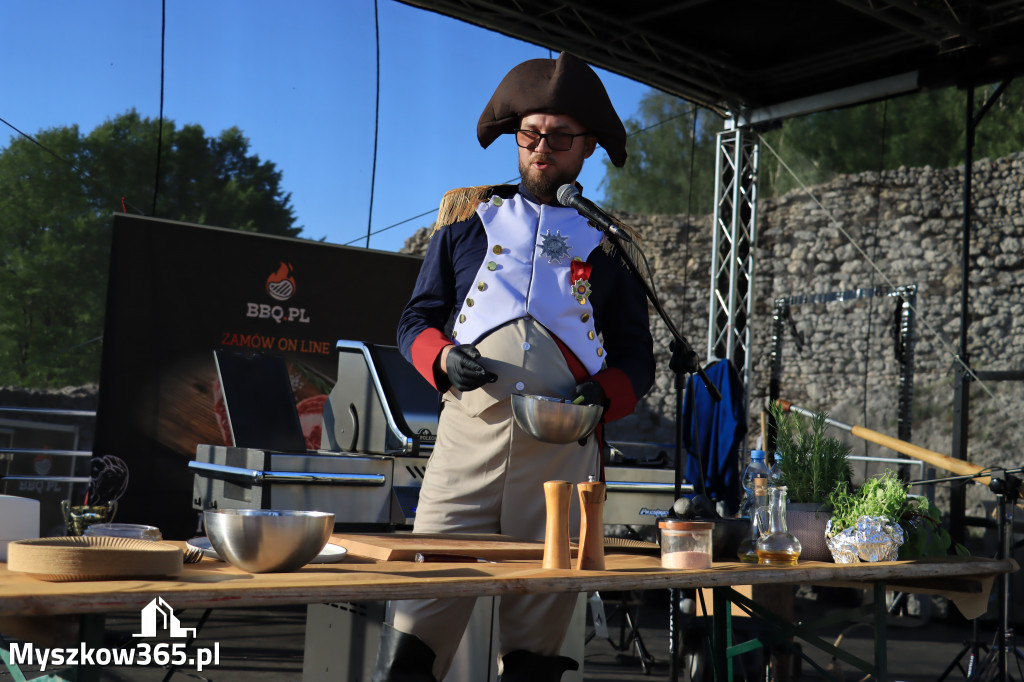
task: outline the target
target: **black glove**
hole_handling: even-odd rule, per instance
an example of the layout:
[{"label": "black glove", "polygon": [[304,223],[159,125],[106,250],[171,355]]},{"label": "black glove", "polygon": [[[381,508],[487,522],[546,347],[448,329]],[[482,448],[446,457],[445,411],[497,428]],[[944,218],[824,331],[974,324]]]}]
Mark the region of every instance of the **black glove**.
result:
[{"label": "black glove", "polygon": [[606,397],[605,391],[599,382],[590,380],[582,383],[576,386],[573,396],[574,403],[578,397],[583,396],[583,399],[580,404],[605,406]]},{"label": "black glove", "polygon": [[497,379],[497,375],[487,370],[477,361],[481,356],[480,352],[471,344],[453,346],[446,357],[446,372],[453,385],[461,391],[467,391],[475,389],[486,383],[494,383]]}]

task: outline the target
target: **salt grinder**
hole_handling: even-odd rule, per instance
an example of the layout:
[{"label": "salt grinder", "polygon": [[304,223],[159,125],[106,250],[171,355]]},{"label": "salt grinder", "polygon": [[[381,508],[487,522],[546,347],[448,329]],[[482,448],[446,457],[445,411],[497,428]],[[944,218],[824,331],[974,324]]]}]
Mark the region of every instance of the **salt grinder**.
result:
[{"label": "salt grinder", "polygon": [[576,566],[577,570],[605,570],[604,548],[603,506],[606,499],[606,484],[595,480],[591,475],[588,482],[582,482],[577,484],[581,507],[580,542]]},{"label": "salt grinder", "polygon": [[568,526],[572,484],[567,481],[546,481],[544,485],[544,490],[547,513],[543,561],[542,566],[547,569],[566,569],[570,568],[569,530]]}]

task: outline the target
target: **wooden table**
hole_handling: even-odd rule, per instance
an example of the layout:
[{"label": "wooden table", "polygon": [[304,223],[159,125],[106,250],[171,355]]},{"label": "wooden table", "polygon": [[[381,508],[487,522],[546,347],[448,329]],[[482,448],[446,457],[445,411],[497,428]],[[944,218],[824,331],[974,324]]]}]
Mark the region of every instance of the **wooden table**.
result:
[{"label": "wooden table", "polygon": [[[78,582],[47,582],[7,571],[5,564],[0,564],[0,616],[30,616],[99,614],[140,610],[158,596],[176,609],[197,608],[267,607],[300,604],[534,593],[713,588],[716,601],[744,602],[733,586],[772,583],[839,585],[873,588],[884,597],[885,588],[914,592],[941,593],[951,598],[968,615],[986,600],[994,576],[1018,570],[1015,561],[978,558],[956,558],[843,565],[805,561],[789,568],[718,562],[706,570],[663,570],[657,557],[609,553],[604,571],[545,570],[537,559],[474,564],[417,563],[405,561],[379,561],[349,556],[337,564],[310,565],[289,574],[248,574],[221,562],[206,559],[195,565],[186,565],[180,575],[163,579]],[[715,660],[720,667],[729,664],[729,608],[715,609]],[[881,679],[885,678],[885,646],[877,651],[873,672]]]}]

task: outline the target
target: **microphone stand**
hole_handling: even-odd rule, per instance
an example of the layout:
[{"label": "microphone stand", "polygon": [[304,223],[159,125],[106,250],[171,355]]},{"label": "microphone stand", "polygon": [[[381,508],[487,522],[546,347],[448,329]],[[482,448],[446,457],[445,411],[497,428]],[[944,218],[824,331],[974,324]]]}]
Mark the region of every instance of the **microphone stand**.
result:
[{"label": "microphone stand", "polygon": [[[1016,476],[1024,472],[1024,468],[1010,469],[989,469],[975,474],[911,482],[911,485],[917,485],[970,480],[985,477],[991,477],[988,487],[997,496],[997,536],[998,540],[997,559],[1012,559],[1014,511],[1017,501],[1021,496],[1021,479]],[[1005,573],[1000,577],[998,608],[999,630],[995,640],[998,682],[1007,682],[1009,675],[1008,665],[1011,651],[1019,660],[1024,657],[1013,645],[1014,631],[1010,625],[1011,585],[1011,573]],[[939,678],[941,682],[958,663],[967,650],[971,649],[966,680],[979,679],[984,673],[984,664],[976,669],[975,665],[978,657],[977,618],[973,623],[973,641],[964,645],[963,649]],[[1003,471],[1003,478],[991,475],[994,471]],[[990,658],[993,652],[989,651],[986,660]]]},{"label": "microphone stand", "polygon": [[[685,338],[678,330],[663,307],[652,285],[641,273],[629,249],[624,248],[618,235],[600,226],[618,251],[627,267],[641,284],[646,295],[673,337],[670,347],[672,354],[669,365],[674,374],[674,385],[676,393],[676,406],[675,415],[676,425],[674,499],[681,497],[682,473],[682,392],[685,384],[684,375],[697,373],[714,402],[721,401],[721,393],[708,377],[698,361],[696,354]],[[679,656],[678,627],[681,617],[678,588],[669,588],[670,607],[668,628],[670,665],[669,676],[670,682],[677,682],[679,678],[678,661]],[[700,490],[704,494],[704,477],[698,449],[698,465],[700,469]],[[696,415],[696,406],[694,402],[694,415]],[[640,252],[634,243],[633,248]]]}]

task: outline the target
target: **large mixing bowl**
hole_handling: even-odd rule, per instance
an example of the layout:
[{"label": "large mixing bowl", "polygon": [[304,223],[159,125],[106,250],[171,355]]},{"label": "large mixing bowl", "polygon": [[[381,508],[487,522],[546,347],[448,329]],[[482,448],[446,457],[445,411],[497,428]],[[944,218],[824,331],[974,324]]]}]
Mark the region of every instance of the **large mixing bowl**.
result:
[{"label": "large mixing bowl", "polygon": [[514,417],[519,426],[532,437],[543,442],[559,444],[568,443],[585,438],[595,429],[603,413],[603,405],[576,405],[559,398],[520,394],[512,394],[512,408]]},{"label": "large mixing bowl", "polygon": [[326,545],[334,528],[335,514],[311,511],[232,509],[206,510],[204,516],[206,531],[211,544],[220,557],[237,567],[250,573],[287,572],[301,567],[316,557]]}]

